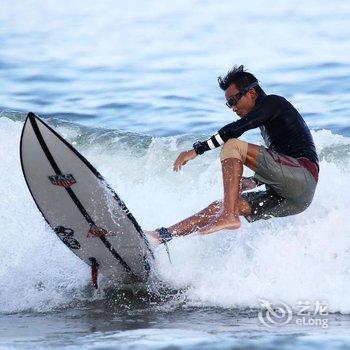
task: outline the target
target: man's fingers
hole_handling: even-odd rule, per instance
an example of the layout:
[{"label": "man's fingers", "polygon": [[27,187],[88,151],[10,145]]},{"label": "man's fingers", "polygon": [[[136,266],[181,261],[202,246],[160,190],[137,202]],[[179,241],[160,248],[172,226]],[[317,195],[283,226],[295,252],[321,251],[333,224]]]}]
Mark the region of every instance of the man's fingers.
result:
[{"label": "man's fingers", "polygon": [[175,161],[173,166],[173,170],[176,171],[176,172],[181,170],[181,167],[187,163],[189,159],[188,158],[186,153],[184,152],[182,152]]},{"label": "man's fingers", "polygon": [[181,162],[182,162],[179,156],[174,163],[173,168],[174,171],[178,171],[181,167]]},{"label": "man's fingers", "polygon": [[181,165],[182,164],[178,163],[174,165],[174,171],[176,171],[176,172],[180,170],[181,169]]},{"label": "man's fingers", "polygon": [[176,171],[177,171],[179,164],[179,158],[177,158],[174,163],[173,166],[173,170]]}]

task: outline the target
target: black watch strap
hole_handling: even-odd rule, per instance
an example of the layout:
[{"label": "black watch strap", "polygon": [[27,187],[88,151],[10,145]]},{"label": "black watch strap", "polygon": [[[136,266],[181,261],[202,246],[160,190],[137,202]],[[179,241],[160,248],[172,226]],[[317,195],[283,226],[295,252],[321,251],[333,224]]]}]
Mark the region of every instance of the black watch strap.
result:
[{"label": "black watch strap", "polygon": [[196,141],[193,145],[193,147],[197,155],[200,155],[204,153],[204,151],[201,146],[202,142],[200,141]]}]

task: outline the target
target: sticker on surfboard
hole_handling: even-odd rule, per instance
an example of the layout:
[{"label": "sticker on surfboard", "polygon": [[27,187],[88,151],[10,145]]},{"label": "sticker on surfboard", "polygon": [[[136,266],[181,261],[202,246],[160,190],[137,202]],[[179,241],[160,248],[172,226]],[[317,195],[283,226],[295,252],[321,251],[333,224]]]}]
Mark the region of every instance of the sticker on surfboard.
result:
[{"label": "sticker on surfboard", "polygon": [[52,184],[56,186],[59,186],[67,188],[72,187],[76,182],[76,181],[72,174],[63,174],[59,175],[54,175],[48,176],[49,179]]}]

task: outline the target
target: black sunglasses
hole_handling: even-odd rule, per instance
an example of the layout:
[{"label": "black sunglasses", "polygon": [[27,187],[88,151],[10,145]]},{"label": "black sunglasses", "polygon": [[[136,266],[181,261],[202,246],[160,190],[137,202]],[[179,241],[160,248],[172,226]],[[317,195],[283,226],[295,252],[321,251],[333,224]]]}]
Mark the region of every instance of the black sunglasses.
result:
[{"label": "black sunglasses", "polygon": [[226,103],[227,107],[231,109],[232,107],[236,105],[241,98],[252,88],[256,87],[258,84],[257,80],[256,82],[253,83],[244,88],[236,94],[231,96],[228,98]]}]

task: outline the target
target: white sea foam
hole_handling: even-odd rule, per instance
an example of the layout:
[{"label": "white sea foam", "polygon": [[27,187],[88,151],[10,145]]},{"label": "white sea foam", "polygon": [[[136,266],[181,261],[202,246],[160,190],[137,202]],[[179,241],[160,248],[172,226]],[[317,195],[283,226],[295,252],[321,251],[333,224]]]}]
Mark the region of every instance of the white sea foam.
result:
[{"label": "white sea foam", "polygon": [[[258,306],[258,298],[265,298],[275,302],[280,300],[292,304],[300,300],[321,300],[328,303],[330,311],[350,312],[350,298],[347,292],[350,288],[350,224],[348,220],[348,205],[349,153],[350,139],[324,131],[314,132],[315,141],[322,159],[319,185],[312,205],[302,214],[292,217],[251,224],[244,222],[241,230],[223,232],[203,237],[195,236],[175,239],[169,244],[174,264],[170,265],[163,249],[156,249],[157,264],[161,277],[175,287],[189,286],[187,298],[196,304],[228,307],[239,306]],[[19,156],[19,142],[22,122],[15,122],[7,118],[0,118],[1,167],[0,206],[1,227],[0,264],[0,312],[13,312],[27,309],[46,310],[65,305],[72,300],[81,298],[83,286],[89,283],[89,268],[70,252],[47,227],[29,193],[22,175]],[[116,147],[117,137],[110,140],[111,148],[107,144],[91,143],[91,145],[77,143],[77,147],[98,169],[126,203],[144,229],[169,225],[190,215],[222,196],[221,173],[217,150],[197,158],[185,166],[179,174],[172,171],[172,163],[179,151],[190,146],[192,138],[154,138],[147,149],[141,151],[136,147]],[[60,132],[71,141],[77,141],[78,133],[61,125]]]}]

